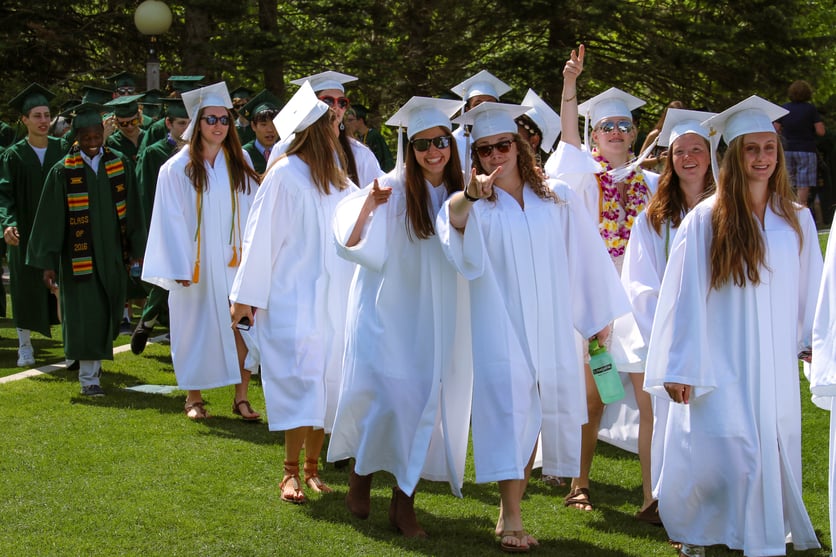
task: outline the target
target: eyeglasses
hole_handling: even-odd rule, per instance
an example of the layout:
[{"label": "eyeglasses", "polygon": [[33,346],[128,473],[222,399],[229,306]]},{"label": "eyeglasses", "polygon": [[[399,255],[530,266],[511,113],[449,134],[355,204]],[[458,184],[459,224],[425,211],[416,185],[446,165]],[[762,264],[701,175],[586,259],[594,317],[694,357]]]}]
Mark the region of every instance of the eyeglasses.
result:
[{"label": "eyeglasses", "polygon": [[139,117],[132,118],[134,119],[123,121],[117,121],[118,125],[123,128],[125,128],[129,126],[137,126],[140,122]]},{"label": "eyeglasses", "polygon": [[325,103],[330,107],[333,107],[336,103],[339,107],[344,109],[347,108],[350,102],[348,98],[342,97],[336,98],[332,96],[322,96],[318,99]]},{"label": "eyeglasses", "polygon": [[609,133],[613,132],[616,128],[622,133],[628,133],[633,130],[633,123],[628,120],[620,120],[616,122],[610,121],[606,121],[600,124],[597,129],[605,133]]},{"label": "eyeglasses", "polygon": [[212,115],[208,116],[202,117],[200,118],[205,121],[208,125],[213,126],[219,123],[224,126],[228,126],[230,122],[229,117],[225,115],[220,117]]},{"label": "eyeglasses", "polygon": [[415,150],[419,152],[424,152],[428,150],[431,144],[435,146],[438,149],[445,149],[450,147],[452,136],[448,135],[444,135],[428,139],[426,138],[415,139],[410,142]]},{"label": "eyeglasses", "polygon": [[474,145],[473,150],[481,157],[489,157],[495,148],[500,153],[508,153],[513,142],[512,140],[505,140],[494,144],[484,145],[478,146]]},{"label": "eyeglasses", "polygon": [[135,93],[135,88],[131,87],[120,87],[116,89],[117,94],[121,96],[132,95]]}]

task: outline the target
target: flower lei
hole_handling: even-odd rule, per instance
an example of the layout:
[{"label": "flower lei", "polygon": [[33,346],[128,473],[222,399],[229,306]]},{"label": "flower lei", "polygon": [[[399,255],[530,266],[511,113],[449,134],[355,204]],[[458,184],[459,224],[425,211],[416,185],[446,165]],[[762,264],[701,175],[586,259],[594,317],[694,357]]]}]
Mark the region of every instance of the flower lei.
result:
[{"label": "flower lei", "polygon": [[647,186],[643,172],[634,170],[622,181],[625,185],[624,193],[625,199],[623,205],[619,202],[619,193],[617,185],[609,172],[612,168],[595,147],[591,153],[594,159],[601,166],[602,171],[596,175],[600,190],[599,205],[599,232],[605,243],[610,256],[614,259],[624,254],[632,226],[637,216],[645,207],[650,198],[650,192]]}]

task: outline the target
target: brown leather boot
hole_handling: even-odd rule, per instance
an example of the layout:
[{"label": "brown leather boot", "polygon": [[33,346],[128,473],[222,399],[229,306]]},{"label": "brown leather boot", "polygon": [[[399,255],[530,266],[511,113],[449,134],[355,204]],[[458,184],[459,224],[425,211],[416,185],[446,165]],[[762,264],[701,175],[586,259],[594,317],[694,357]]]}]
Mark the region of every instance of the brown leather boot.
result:
[{"label": "brown leather boot", "polygon": [[408,496],[396,486],[394,486],[389,511],[389,520],[391,524],[407,538],[412,538],[417,537],[424,538],[428,537],[427,533],[423,530],[417,520],[414,509],[414,496]]},{"label": "brown leather boot", "polygon": [[357,474],[352,470],[349,477],[349,489],[345,499],[346,506],[353,515],[361,519],[367,519],[370,513],[370,493],[373,474],[362,476]]}]

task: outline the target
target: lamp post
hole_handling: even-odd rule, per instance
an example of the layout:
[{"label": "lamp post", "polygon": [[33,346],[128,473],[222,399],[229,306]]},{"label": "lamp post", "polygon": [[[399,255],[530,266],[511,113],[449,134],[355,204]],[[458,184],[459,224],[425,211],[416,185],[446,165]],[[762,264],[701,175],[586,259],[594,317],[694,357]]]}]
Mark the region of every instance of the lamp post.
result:
[{"label": "lamp post", "polygon": [[166,33],[171,26],[172,14],[167,4],[160,0],[145,0],[137,7],[134,17],[135,26],[142,34],[149,36],[148,58],[146,66],[146,90],[158,89],[160,82],[160,66],[157,48],[157,36]]}]

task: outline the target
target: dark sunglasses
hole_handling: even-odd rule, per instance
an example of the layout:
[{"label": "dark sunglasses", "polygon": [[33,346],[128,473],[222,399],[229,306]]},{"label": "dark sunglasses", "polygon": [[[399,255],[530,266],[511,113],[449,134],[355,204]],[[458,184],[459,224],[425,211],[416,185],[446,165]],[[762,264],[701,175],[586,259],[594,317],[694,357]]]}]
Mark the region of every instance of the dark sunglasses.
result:
[{"label": "dark sunglasses", "polygon": [[135,88],[131,87],[120,87],[115,90],[118,94],[123,96],[128,95],[133,95],[135,92]]},{"label": "dark sunglasses", "polygon": [[330,107],[332,107],[336,104],[341,108],[347,108],[350,102],[348,98],[342,97],[336,98],[332,96],[322,96],[318,99],[325,103]]},{"label": "dark sunglasses", "polygon": [[620,120],[616,122],[610,121],[606,121],[599,125],[597,129],[605,133],[609,133],[613,132],[617,128],[622,133],[628,133],[633,130],[633,123],[628,120]]},{"label": "dark sunglasses", "polygon": [[226,115],[218,117],[213,115],[209,115],[211,116],[207,116],[200,118],[205,121],[207,124],[211,126],[215,125],[219,123],[224,126],[228,126],[230,122],[230,118]]},{"label": "dark sunglasses", "polygon": [[494,144],[484,145],[478,146],[474,145],[473,150],[481,157],[489,157],[495,148],[500,153],[508,153],[513,142],[512,140],[505,140]]},{"label": "dark sunglasses", "polygon": [[137,126],[140,122],[139,118],[133,118],[133,119],[126,121],[119,121],[117,122],[120,127],[125,128],[129,126]]},{"label": "dark sunglasses", "polygon": [[415,150],[419,152],[424,152],[428,150],[431,144],[435,146],[438,149],[445,149],[450,147],[452,136],[448,135],[443,135],[428,139],[424,138],[411,140],[410,142]]}]

